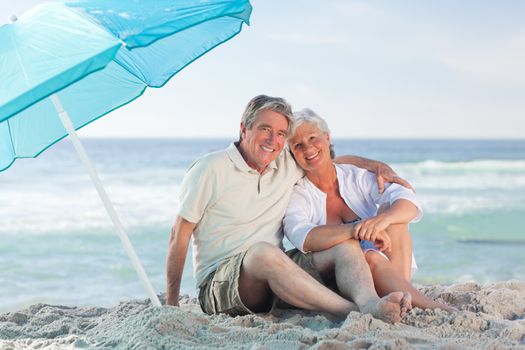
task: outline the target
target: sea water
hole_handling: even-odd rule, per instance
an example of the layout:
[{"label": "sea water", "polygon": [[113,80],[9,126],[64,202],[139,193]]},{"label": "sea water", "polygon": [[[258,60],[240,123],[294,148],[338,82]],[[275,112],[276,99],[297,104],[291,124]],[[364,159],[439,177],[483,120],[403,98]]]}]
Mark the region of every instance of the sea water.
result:
[{"label": "sea water", "polygon": [[[470,281],[481,283],[512,279],[525,280],[525,141],[439,140],[334,140],[337,154],[355,154],[388,162],[399,174],[413,184],[422,203],[425,214],[421,222],[411,225],[415,255],[420,267],[413,281],[420,284],[441,283],[446,284]],[[83,167],[69,142],[65,139],[34,159],[20,159],[0,175],[0,312],[12,311],[39,302],[67,305],[87,305],[110,306],[121,300],[133,298],[148,298]],[[230,140],[214,139],[160,140],[86,139],[84,143],[156,291],[165,292],[165,263],[170,229],[177,214],[180,185],[186,169],[197,156],[228,147]],[[185,266],[181,293],[195,296],[190,248]]]}]

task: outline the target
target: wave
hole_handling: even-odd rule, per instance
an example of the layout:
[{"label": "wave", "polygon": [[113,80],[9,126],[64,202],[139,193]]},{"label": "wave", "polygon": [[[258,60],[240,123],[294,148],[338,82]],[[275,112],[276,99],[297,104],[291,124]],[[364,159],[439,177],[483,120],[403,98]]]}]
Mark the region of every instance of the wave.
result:
[{"label": "wave", "polygon": [[447,171],[451,172],[462,171],[500,172],[523,172],[525,176],[525,160],[488,160],[459,161],[449,162],[433,160],[429,160],[413,163],[398,163],[392,165],[397,169],[409,170],[416,171]]}]

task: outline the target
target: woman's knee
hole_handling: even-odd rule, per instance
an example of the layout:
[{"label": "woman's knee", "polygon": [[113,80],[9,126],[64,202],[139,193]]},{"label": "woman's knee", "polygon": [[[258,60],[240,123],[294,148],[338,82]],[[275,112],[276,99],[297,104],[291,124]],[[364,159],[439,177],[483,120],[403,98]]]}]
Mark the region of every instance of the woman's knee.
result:
[{"label": "woman's knee", "polygon": [[360,253],[361,251],[360,245],[358,240],[354,239],[349,239],[347,240],[342,242],[331,248],[337,254],[343,254],[343,255],[351,253]]},{"label": "woman's knee", "polygon": [[395,232],[396,234],[409,235],[410,235],[409,228],[409,224],[407,223],[401,223],[397,224],[391,224],[386,230],[387,233],[390,233]]},{"label": "woman's knee", "polygon": [[376,270],[385,266],[385,264],[390,263],[383,256],[376,251],[372,250],[370,250],[365,253],[365,258],[372,272]]},{"label": "woman's knee", "polygon": [[328,250],[327,251],[331,264],[335,266],[339,263],[347,264],[351,264],[355,263],[355,259],[363,259],[363,253],[360,246],[359,241],[354,239],[350,239],[336,245]]}]

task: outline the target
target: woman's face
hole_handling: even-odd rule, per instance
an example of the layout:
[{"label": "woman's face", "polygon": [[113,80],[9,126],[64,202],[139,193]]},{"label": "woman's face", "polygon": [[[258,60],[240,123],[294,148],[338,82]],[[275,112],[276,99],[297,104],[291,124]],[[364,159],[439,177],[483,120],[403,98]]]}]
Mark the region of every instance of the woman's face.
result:
[{"label": "woman's face", "polygon": [[299,166],[306,171],[318,169],[328,162],[332,162],[330,155],[330,138],[329,134],[324,134],[315,124],[309,123],[304,123],[297,128],[295,133],[292,138],[289,139],[289,146]]}]

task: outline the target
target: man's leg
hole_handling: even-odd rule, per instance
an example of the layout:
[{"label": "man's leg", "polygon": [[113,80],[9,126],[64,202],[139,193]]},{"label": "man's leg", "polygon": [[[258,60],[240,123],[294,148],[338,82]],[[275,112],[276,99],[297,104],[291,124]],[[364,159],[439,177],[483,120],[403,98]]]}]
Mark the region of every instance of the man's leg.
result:
[{"label": "man's leg", "polygon": [[[412,269],[412,254],[413,252],[412,239],[409,231],[408,224],[394,224],[387,227],[386,231],[390,238],[392,244],[391,251],[385,253],[389,259],[393,267],[402,274],[403,277],[409,281],[411,279]],[[378,213],[385,211],[389,206],[389,204],[384,204],[379,208]]]},{"label": "man's leg", "polygon": [[267,310],[272,298],[272,292],[284,301],[299,308],[315,311],[326,312],[343,317],[347,316],[352,311],[359,311],[357,305],[325,287],[297,265],[283,252],[279,248],[267,243],[258,243],[251,247],[247,252],[242,263],[239,281],[239,294],[244,305],[254,312]]},{"label": "man's leg", "polygon": [[412,304],[417,307],[424,309],[429,308],[439,308],[448,312],[457,311],[454,307],[437,302],[427,297],[420,292],[406,279],[402,276],[400,272],[395,269],[389,261],[375,251],[368,251],[365,255],[366,260],[370,268],[373,278],[376,290],[379,295],[383,296],[394,291],[408,291],[412,297]]},{"label": "man's leg", "polygon": [[357,240],[348,240],[326,250],[313,253],[313,259],[314,265],[323,278],[335,277],[338,289],[344,297],[355,302],[359,307],[361,312],[370,313],[375,317],[390,322],[399,322],[404,315],[411,307],[411,298],[409,293],[397,292],[391,293],[380,299],[375,290],[371,272]]}]

